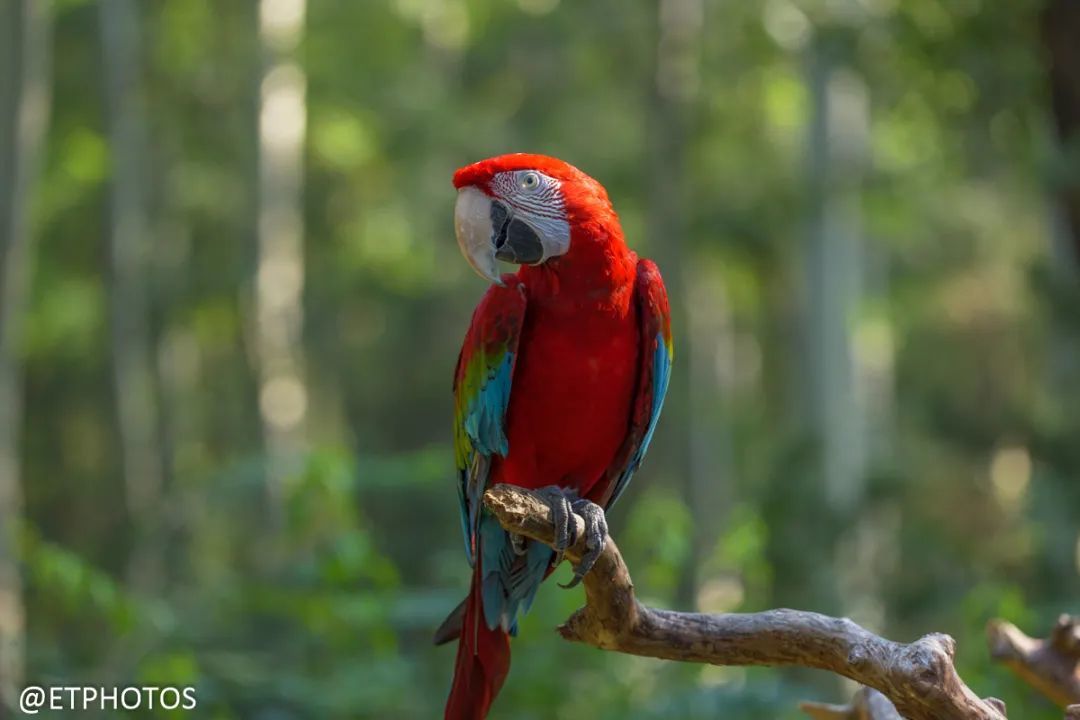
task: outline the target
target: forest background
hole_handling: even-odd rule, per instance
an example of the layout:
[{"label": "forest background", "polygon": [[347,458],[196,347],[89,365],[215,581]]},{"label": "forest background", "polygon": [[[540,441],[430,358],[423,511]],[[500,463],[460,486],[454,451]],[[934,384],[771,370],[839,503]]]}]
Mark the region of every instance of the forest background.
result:
[{"label": "forest background", "polygon": [[[576,164],[608,187],[633,248],[659,261],[672,296],[677,359],[664,416],[645,466],[610,518],[642,598],[658,606],[719,612],[786,606],[846,615],[895,640],[941,630],[959,639],[959,673],[982,695],[1003,698],[1015,718],[1059,718],[1061,712],[988,660],[982,628],[1001,616],[1038,635],[1080,598],[1080,7],[1074,0],[593,0],[270,0],[214,3],[207,0],[3,0],[0,7],[0,694],[23,685],[194,685],[205,718],[435,718],[448,690],[454,650],[430,646],[431,632],[467,587],[452,466],[450,379],[460,341],[484,285],[462,261],[452,235],[453,169],[508,150],[552,153]],[[682,665],[611,654],[561,641],[551,629],[583,600],[548,583],[523,625],[495,718],[797,718],[797,699],[843,700],[851,692],[823,673]]]}]

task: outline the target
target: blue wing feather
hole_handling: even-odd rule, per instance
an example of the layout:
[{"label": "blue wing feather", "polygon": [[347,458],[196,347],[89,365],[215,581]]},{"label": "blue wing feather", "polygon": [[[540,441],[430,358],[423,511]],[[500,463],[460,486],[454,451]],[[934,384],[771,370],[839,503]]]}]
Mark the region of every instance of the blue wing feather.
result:
[{"label": "blue wing feather", "polygon": [[504,277],[505,287],[493,286],[478,307],[463,346],[455,378],[456,416],[455,440],[459,473],[459,497],[466,552],[470,564],[481,563],[481,598],[485,622],[491,629],[500,626],[512,634],[516,633],[518,612],[528,610],[553,558],[552,550],[542,543],[528,542],[522,555],[515,549],[510,537],[482,505],[483,492],[488,487],[492,457],[505,457],[509,452],[505,421],[511,395],[513,373],[526,306],[524,289],[516,278]]},{"label": "blue wing feather", "polygon": [[673,347],[670,330],[670,315],[666,291],[656,265],[647,259],[639,262],[635,294],[637,299],[643,349],[640,366],[638,387],[634,405],[634,413],[626,441],[609,473],[611,485],[605,505],[609,507],[618,500],[642,462],[652,440],[662,409],[668,388],[673,357]]},{"label": "blue wing feather", "polygon": [[503,425],[503,419],[508,406],[515,353],[507,351],[495,367],[491,369],[485,381],[476,395],[468,401],[465,417],[465,432],[472,439],[475,451],[488,456],[495,454],[505,456],[508,452],[508,443]]}]

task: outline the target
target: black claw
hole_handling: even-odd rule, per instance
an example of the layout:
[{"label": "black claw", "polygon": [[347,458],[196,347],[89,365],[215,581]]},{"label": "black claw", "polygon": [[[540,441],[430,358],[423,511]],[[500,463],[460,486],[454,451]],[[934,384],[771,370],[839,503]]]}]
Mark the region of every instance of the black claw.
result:
[{"label": "black claw", "polygon": [[559,587],[565,589],[571,589],[577,586],[583,579],[584,575],[576,570],[574,575],[568,583],[564,584],[558,583]]},{"label": "black claw", "polygon": [[553,545],[556,552],[555,565],[561,563],[565,551],[572,543],[571,533],[572,507],[565,491],[556,486],[547,486],[538,491],[548,503],[552,513],[552,518],[555,529],[555,535]]},{"label": "black claw", "polygon": [[555,486],[548,486],[538,490],[539,494],[546,500],[551,510],[553,523],[555,527],[555,536],[552,545],[556,552],[553,564],[557,565],[562,561],[565,550],[577,542],[576,523],[573,516],[578,515],[583,518],[586,550],[575,570],[574,575],[569,583],[559,586],[568,589],[577,586],[591,569],[604,549],[608,532],[605,514],[601,507],[585,499],[577,497],[576,492]]},{"label": "black claw", "polygon": [[572,510],[583,518],[585,522],[585,530],[586,552],[575,569],[574,575],[571,581],[561,587],[568,589],[577,586],[592,568],[605,547],[608,530],[603,509],[599,506],[585,499],[577,499],[571,505]]}]

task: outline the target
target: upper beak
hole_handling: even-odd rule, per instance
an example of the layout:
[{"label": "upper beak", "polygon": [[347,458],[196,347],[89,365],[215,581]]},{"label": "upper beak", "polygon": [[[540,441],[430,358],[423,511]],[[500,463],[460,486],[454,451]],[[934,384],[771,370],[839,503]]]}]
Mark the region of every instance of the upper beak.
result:
[{"label": "upper beak", "polygon": [[502,285],[496,260],[496,248],[493,241],[492,202],[490,197],[474,186],[466,186],[459,190],[455,208],[455,232],[458,244],[465,258],[478,274],[496,284]]},{"label": "upper beak", "polygon": [[467,186],[460,189],[455,208],[455,230],[459,245],[468,262],[480,275],[497,284],[503,285],[498,272],[497,260],[521,264],[534,264],[542,262],[547,254],[543,240],[533,227],[515,214],[501,201],[490,197],[475,187]]}]

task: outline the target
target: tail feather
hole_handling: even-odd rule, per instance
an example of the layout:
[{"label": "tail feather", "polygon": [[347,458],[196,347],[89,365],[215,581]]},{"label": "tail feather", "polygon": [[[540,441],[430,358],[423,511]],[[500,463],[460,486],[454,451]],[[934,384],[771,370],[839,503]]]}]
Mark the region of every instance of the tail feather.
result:
[{"label": "tail feather", "polygon": [[458,640],[461,635],[464,617],[468,602],[468,596],[456,606],[442,623],[436,631],[433,638],[433,642],[437,646],[443,645],[455,640]]},{"label": "tail feather", "polygon": [[445,720],[484,720],[508,673],[510,662],[509,634],[497,625],[495,629],[490,629],[484,619],[481,595],[480,563],[477,563],[470,591],[465,603],[452,687],[445,711]]}]

